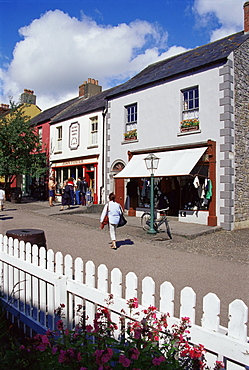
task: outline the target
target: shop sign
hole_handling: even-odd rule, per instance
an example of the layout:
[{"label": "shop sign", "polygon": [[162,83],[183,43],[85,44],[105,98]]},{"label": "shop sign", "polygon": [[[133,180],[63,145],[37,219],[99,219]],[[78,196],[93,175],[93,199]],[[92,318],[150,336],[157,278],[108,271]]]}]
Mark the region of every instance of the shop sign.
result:
[{"label": "shop sign", "polygon": [[72,123],[69,128],[69,148],[72,150],[78,149],[79,145],[79,123],[77,122],[73,123]]}]

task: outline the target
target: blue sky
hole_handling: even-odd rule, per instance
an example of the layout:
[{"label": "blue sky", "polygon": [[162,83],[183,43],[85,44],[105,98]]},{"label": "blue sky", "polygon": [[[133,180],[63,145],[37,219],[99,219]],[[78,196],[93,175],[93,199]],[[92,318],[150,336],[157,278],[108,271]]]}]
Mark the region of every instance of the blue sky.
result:
[{"label": "blue sky", "polygon": [[98,80],[100,85],[105,89],[126,81],[148,65],[157,61],[239,31],[243,30],[243,5],[246,0],[80,0],[49,0],[0,0],[0,103],[8,103],[11,96],[16,102],[25,88],[33,90],[37,97],[37,104],[42,110],[78,95],[78,86],[90,77]]}]

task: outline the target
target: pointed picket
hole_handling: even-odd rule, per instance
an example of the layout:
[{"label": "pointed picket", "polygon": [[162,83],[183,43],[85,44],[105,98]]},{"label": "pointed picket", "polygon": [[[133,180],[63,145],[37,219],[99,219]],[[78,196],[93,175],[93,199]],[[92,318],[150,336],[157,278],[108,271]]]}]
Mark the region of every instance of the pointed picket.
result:
[{"label": "pointed picket", "polygon": [[[93,261],[88,261],[85,266],[86,275],[85,276],[85,283],[87,286],[95,288],[95,263],[94,265]],[[95,304],[93,303],[88,301],[86,301],[85,304],[86,307],[87,321],[88,324],[92,325],[93,322],[95,317],[95,309],[96,311]],[[92,301],[94,302],[94,291],[93,294]]]},{"label": "pointed picket", "polygon": [[[14,285],[14,293],[15,303],[14,301],[15,307],[17,307],[19,306],[18,302],[20,299],[20,271],[19,269],[14,267],[13,283]],[[14,255],[17,259],[19,256],[19,242],[18,240],[14,240]]]},{"label": "pointed picket", "polygon": [[[39,294],[38,285],[38,278],[37,278],[34,276],[32,276],[32,316],[36,321],[38,318],[39,301],[39,297],[38,292]],[[32,248],[32,264],[36,266],[38,266],[38,247],[37,245],[33,245]]]},{"label": "pointed picket", "polygon": [[[86,314],[85,313],[84,301],[82,297],[76,296],[75,297],[75,325],[78,325],[81,320],[82,319],[83,319],[82,315]],[[74,280],[82,284],[83,282],[83,277],[84,265],[83,260],[79,257],[78,256],[75,260],[74,267]]]},{"label": "pointed picket", "polygon": [[146,307],[153,306],[155,306],[155,284],[154,280],[150,277],[146,276],[142,281],[142,295],[141,304]]},{"label": "pointed picket", "polygon": [[62,253],[61,252],[57,252],[55,255],[55,271],[57,274],[61,274],[61,276],[64,272],[64,258]]},{"label": "pointed picket", "polygon": [[119,268],[114,268],[111,272],[111,292],[114,296],[121,297],[122,295],[122,273]]},{"label": "pointed picket", "polygon": [[228,334],[229,336],[240,340],[246,342],[247,340],[247,324],[246,326],[248,319],[248,308],[242,300],[236,299],[229,305],[229,317],[228,330]]},{"label": "pointed picket", "polygon": [[3,250],[4,238],[3,234],[0,234],[0,252],[4,251]]},{"label": "pointed picket", "polygon": [[[20,310],[22,313],[25,309],[25,303],[26,279],[26,273],[20,270],[20,306]],[[25,247],[26,249],[25,243],[24,241],[20,241],[19,244],[19,257],[21,261],[24,261],[25,259]]]},{"label": "pointed picket", "polygon": [[99,289],[107,293],[108,291],[108,270],[106,265],[104,264],[100,264],[97,270],[97,289]]},{"label": "pointed picket", "polygon": [[[51,284],[47,284],[47,325],[49,329],[53,330],[54,328],[54,309],[55,311],[54,298],[55,290],[53,285]],[[55,259],[54,261],[55,256],[53,250],[49,249],[47,252],[47,270],[51,272],[54,272],[55,268]]]},{"label": "pointed picket", "polygon": [[220,316],[220,301],[216,294],[212,293],[208,293],[203,299],[203,309],[202,326],[203,328],[216,331],[217,332],[219,331],[220,319],[219,314]]},{"label": "pointed picket", "polygon": [[[25,313],[28,317],[29,316],[31,315],[32,301],[32,279],[30,274],[26,273],[26,296],[25,303],[26,301]],[[26,243],[25,246],[26,255],[25,253],[26,261],[26,262],[31,264],[31,245],[30,243]]]},{"label": "pointed picket", "polygon": [[185,317],[191,318],[190,319],[192,325],[195,324],[195,314],[196,298],[196,294],[192,288],[190,287],[186,287],[181,290],[181,295],[180,302],[181,300],[180,314],[180,318]]},{"label": "pointed picket", "polygon": [[130,272],[126,275],[125,282],[125,296],[126,300],[133,298],[137,298],[137,294],[138,280],[137,276],[134,272]]},{"label": "pointed picket", "polygon": [[64,273],[67,278],[72,279],[73,275],[73,261],[72,256],[67,254],[65,257],[64,262],[65,266],[65,270]]},{"label": "pointed picket", "polygon": [[[119,268],[114,268],[111,272],[111,293],[112,293],[114,297],[114,302],[116,297],[122,297],[122,273]],[[117,314],[112,313],[111,316],[112,321],[118,325],[118,330],[115,330],[114,337],[117,339],[120,333],[120,325],[119,315]]]},{"label": "pointed picket", "polygon": [[166,281],[160,285],[160,312],[169,313],[172,318],[174,315],[174,288],[172,284],[170,282]]},{"label": "pointed picket", "polygon": [[8,254],[8,248],[9,238],[5,235],[3,239],[3,251]]},{"label": "pointed picket", "polygon": [[53,250],[49,249],[47,252],[47,270],[54,272],[55,267],[54,254]]},{"label": "pointed picket", "polygon": [[75,281],[82,283],[83,283],[83,279],[84,265],[83,260],[79,257],[78,256],[75,260],[74,267],[75,268],[74,277]]},{"label": "pointed picket", "polygon": [[[39,283],[40,298],[39,315],[39,322],[43,325],[45,326],[46,322],[46,305],[47,307],[46,301],[46,297],[47,291],[46,286],[47,286],[46,282],[41,279],[40,278]],[[47,253],[45,248],[44,247],[40,247],[39,250],[39,265],[43,270],[46,275],[47,259]]]}]

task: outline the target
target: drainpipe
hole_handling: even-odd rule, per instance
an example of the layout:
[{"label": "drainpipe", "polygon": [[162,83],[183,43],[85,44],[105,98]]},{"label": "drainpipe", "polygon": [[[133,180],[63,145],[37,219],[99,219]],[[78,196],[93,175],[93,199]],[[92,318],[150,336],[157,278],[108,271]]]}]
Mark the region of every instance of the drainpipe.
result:
[{"label": "drainpipe", "polygon": [[102,141],[102,183],[100,187],[100,204],[102,204],[103,198],[102,196],[104,187],[105,179],[105,122],[106,116],[108,109],[107,107],[103,107],[102,112],[103,124]]}]

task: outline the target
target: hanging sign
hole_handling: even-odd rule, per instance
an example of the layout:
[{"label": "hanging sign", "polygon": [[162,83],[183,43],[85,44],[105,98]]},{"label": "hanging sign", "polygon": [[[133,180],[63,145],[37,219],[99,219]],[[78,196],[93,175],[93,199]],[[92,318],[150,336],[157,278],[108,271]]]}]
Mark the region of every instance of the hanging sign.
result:
[{"label": "hanging sign", "polygon": [[79,123],[77,122],[73,123],[72,123],[69,128],[69,148],[72,150],[74,150],[78,148],[79,146]]}]

